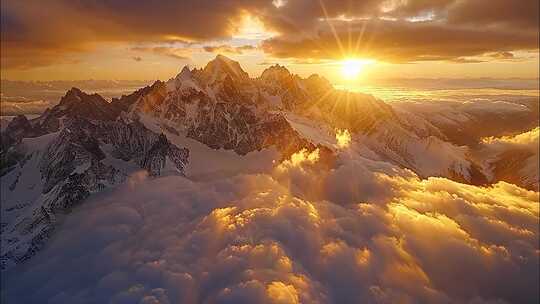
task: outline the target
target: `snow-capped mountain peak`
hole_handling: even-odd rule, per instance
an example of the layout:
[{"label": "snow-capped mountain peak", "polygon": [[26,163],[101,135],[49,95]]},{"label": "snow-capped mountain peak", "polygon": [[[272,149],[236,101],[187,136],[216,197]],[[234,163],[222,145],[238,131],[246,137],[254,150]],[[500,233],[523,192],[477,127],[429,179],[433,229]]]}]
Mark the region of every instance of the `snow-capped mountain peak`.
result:
[{"label": "snow-capped mountain peak", "polygon": [[[128,175],[143,169],[150,176],[157,176],[166,171],[183,174],[188,161],[189,151],[171,143],[163,133],[155,133],[145,127],[142,123],[128,119],[122,112],[134,99],[150,91],[144,89],[110,103],[97,94],[89,95],[76,88],[70,89],[57,105],[36,118],[29,120],[23,116],[15,117],[2,133],[2,145],[0,150],[1,162],[0,172],[2,176],[1,191],[2,196],[1,215],[2,249],[0,255],[0,268],[3,269],[26,260],[35,254],[44,244],[55,227],[55,214],[65,212],[91,194],[116,185],[125,181]],[[163,87],[163,82],[158,82],[151,87]]]},{"label": "snow-capped mountain peak", "polygon": [[187,79],[191,78],[192,74],[191,71],[187,65],[185,65],[182,69],[180,73],[175,77],[178,79]]},{"label": "snow-capped mountain peak", "polygon": [[[349,134],[350,149],[346,153],[356,153],[361,157],[387,163],[414,171],[420,177],[441,176],[462,182],[481,184],[489,183],[482,169],[471,159],[469,147],[451,141],[440,125],[411,112],[388,104],[370,95],[336,90],[328,80],[318,75],[303,78],[278,65],[270,66],[257,78],[250,78],[237,62],[219,54],[202,69],[183,67],[179,74],[165,82],[160,81],[109,102],[97,94],[87,94],[76,88],[70,89],[57,105],[31,121],[23,116],[14,118],[5,129],[2,136],[2,199],[17,215],[13,221],[2,220],[2,232],[7,234],[0,259],[3,267],[27,259],[38,250],[53,228],[55,212],[65,210],[97,191],[122,182],[130,171],[143,169],[152,177],[167,171],[183,174],[189,151],[181,147],[194,142],[215,154],[232,154],[242,160],[259,151],[272,151],[274,160],[287,158],[299,151],[318,151],[323,158],[336,160],[341,152],[332,140],[340,131]],[[508,179],[507,175],[529,164],[535,153],[524,154],[519,158],[512,158],[515,166],[505,166],[493,161],[493,174]],[[17,204],[24,194],[25,204]],[[31,183],[33,191],[26,191]]]},{"label": "snow-capped mountain peak", "polygon": [[187,65],[182,68],[182,71],[173,78],[169,79],[166,83],[167,91],[170,92],[184,89],[188,88],[192,88],[198,90],[200,90],[199,86],[195,80],[193,70],[192,72]]},{"label": "snow-capped mountain peak", "polygon": [[104,120],[114,120],[118,113],[117,109],[111,109],[110,104],[102,97],[98,94],[87,94],[77,88],[71,88],[60,101],[58,107],[54,107],[50,114],[58,117],[66,115],[73,116],[81,116],[89,119]]},{"label": "snow-capped mountain peak", "polygon": [[219,54],[205,66],[202,70],[201,76],[209,83],[224,80],[228,75],[231,79],[236,82],[244,82],[249,81],[249,74],[242,69],[239,63],[223,55]]},{"label": "snow-capped mountain peak", "polygon": [[260,77],[261,79],[266,80],[277,80],[285,78],[291,76],[291,74],[289,70],[285,67],[278,64],[276,64],[264,70]]}]

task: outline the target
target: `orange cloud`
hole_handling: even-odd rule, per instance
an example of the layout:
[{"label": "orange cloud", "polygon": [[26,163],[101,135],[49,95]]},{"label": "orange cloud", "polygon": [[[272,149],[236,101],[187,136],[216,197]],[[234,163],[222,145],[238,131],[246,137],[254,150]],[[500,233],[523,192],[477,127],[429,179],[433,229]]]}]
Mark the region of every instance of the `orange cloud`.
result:
[{"label": "orange cloud", "polygon": [[256,47],[251,45],[236,46],[238,47],[227,45],[219,45],[215,46],[204,46],[203,49],[207,52],[216,53],[237,54],[242,54],[247,51],[251,51],[256,49]]},{"label": "orange cloud", "polygon": [[161,46],[156,47],[134,47],[130,50],[141,52],[150,52],[156,54],[162,55],[177,59],[184,60],[188,60],[190,57],[193,51],[192,49],[185,47],[175,47]]},{"label": "orange cloud", "polygon": [[[501,0],[458,1],[450,0],[424,1],[420,0],[400,1],[373,0],[363,1],[279,1],[261,0],[249,1],[238,0],[219,2],[208,0],[186,1],[162,1],[158,4],[146,1],[128,2],[118,0],[101,2],[56,0],[47,1],[47,9],[43,9],[41,1],[33,0],[24,1],[6,0],[1,3],[2,68],[25,68],[69,62],[80,53],[89,53],[106,43],[148,43],[174,41],[193,41],[208,45],[232,38],[247,15],[261,21],[265,28],[276,33],[276,38],[265,41],[263,49],[270,55],[276,57],[291,57],[299,60],[342,58],[344,48],[346,52],[394,61],[449,60],[460,62],[472,62],[465,57],[484,54],[538,49],[538,1],[532,0],[515,1]],[[206,46],[207,51],[237,53],[248,51],[250,47],[230,47],[224,44],[217,46]],[[328,22],[335,27],[335,35],[328,26]],[[349,48],[349,35],[354,39]],[[358,49],[355,41],[361,37]],[[339,37],[342,45],[336,41],[335,36]]]},{"label": "orange cloud", "polygon": [[340,21],[333,22],[331,26],[322,24],[319,31],[315,34],[302,37],[284,35],[264,41],[262,45],[263,50],[274,57],[286,58],[341,59],[345,57],[365,57],[394,62],[435,60],[472,61],[463,58],[470,56],[476,56],[498,51],[505,51],[529,49],[537,49],[537,33],[534,31],[506,32],[499,29],[486,29],[454,27],[436,22],[416,22],[379,20],[366,20],[354,22]]}]

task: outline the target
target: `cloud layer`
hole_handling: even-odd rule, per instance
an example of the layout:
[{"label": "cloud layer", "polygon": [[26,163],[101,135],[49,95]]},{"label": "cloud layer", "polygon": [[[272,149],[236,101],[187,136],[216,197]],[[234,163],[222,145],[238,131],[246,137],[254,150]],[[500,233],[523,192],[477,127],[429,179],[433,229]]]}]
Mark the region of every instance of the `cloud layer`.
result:
[{"label": "cloud layer", "polygon": [[462,62],[467,59],[462,57],[480,56],[495,51],[507,51],[533,49],[537,48],[537,33],[533,31],[524,31],[516,32],[502,31],[496,28],[490,29],[476,27],[472,28],[466,28],[456,27],[438,22],[420,22],[377,20],[366,20],[357,22],[345,21],[333,22],[332,27],[324,25],[317,34],[299,38],[295,35],[287,35],[270,39],[263,43],[263,49],[268,53],[285,58],[312,58],[317,59],[338,58],[359,56],[394,62],[403,62],[433,60],[457,60]]},{"label": "cloud layer", "polygon": [[[365,55],[388,61],[447,60],[458,62],[479,62],[465,57],[519,50],[538,50],[538,1],[484,0],[463,1],[451,0],[423,1],[418,0],[320,1],[295,0],[283,1],[259,0],[253,1],[239,0],[220,2],[207,0],[187,1],[127,1],[123,0],[103,1],[77,1],[55,0],[49,1],[45,10],[39,0],[24,1],[6,0],[1,3],[2,65],[6,68],[23,68],[75,61],[71,54],[90,52],[106,43],[168,43],[176,41],[212,42],[229,39],[239,31],[244,17],[249,16],[261,21],[267,30],[278,33],[276,37],[263,41],[264,50],[269,56],[303,59],[336,59],[349,55]],[[235,48],[229,48],[225,51],[240,51]]]},{"label": "cloud layer", "polygon": [[349,154],[346,147],[334,164],[323,164],[316,153],[299,152],[270,172],[235,176],[221,180],[194,182],[176,176],[148,179],[142,174],[133,175],[126,185],[96,196],[67,217],[50,245],[24,267],[6,275],[3,297],[9,302],[40,303],[47,299],[52,303],[108,302],[115,303],[498,303],[538,302],[538,194],[503,182],[487,188],[464,185],[441,178],[419,179],[412,173],[381,162],[371,161]]}]

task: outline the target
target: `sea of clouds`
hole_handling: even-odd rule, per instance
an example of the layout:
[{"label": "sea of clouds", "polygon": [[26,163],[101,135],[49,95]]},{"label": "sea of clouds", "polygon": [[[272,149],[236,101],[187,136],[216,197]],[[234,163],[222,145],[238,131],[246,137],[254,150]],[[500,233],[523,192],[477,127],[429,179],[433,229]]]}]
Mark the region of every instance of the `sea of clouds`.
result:
[{"label": "sea of clouds", "polygon": [[132,175],[126,184],[95,195],[64,218],[46,248],[30,261],[3,274],[1,299],[8,303],[333,303],[537,303],[539,299],[539,230],[539,194],[501,181],[489,188],[461,184],[442,178],[419,179],[414,173],[382,162],[365,159],[351,152],[345,144],[335,160],[326,160],[317,152],[301,151],[267,171],[196,181],[180,176],[148,177],[142,172]]}]

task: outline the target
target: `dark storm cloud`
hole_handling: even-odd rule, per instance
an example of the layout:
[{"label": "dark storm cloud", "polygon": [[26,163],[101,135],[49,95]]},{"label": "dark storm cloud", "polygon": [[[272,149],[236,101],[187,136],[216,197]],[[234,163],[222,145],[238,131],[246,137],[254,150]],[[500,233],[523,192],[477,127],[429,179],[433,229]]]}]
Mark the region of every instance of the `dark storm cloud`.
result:
[{"label": "dark storm cloud", "polygon": [[[295,0],[283,1],[277,7],[272,0],[242,0],[220,1],[201,0],[171,1],[151,1],[103,0],[85,1],[51,0],[46,3],[35,0],[22,1],[6,0],[1,2],[2,68],[19,68],[48,65],[72,60],[70,54],[93,51],[105,42],[139,43],[144,42],[192,41],[204,43],[227,39],[238,30],[240,20],[246,15],[251,15],[261,20],[268,29],[279,33],[277,38],[265,42],[265,51],[274,57],[315,58],[334,59],[342,55],[338,50],[341,46],[331,37],[326,18],[334,25],[336,34],[344,40],[348,39],[350,28],[353,39],[357,38],[367,20],[383,18],[387,21],[373,21],[377,28],[368,24],[365,36],[374,40],[361,39],[362,48],[368,48],[380,57],[395,61],[455,59],[478,54],[538,48],[538,0],[511,1],[507,0],[473,0],[469,1],[441,0],[432,1],[420,0],[399,1],[383,0],[352,1],[348,0],[329,1]],[[427,18],[430,22],[413,22]],[[399,49],[405,50],[402,55],[397,54]]]}]

